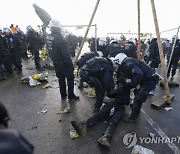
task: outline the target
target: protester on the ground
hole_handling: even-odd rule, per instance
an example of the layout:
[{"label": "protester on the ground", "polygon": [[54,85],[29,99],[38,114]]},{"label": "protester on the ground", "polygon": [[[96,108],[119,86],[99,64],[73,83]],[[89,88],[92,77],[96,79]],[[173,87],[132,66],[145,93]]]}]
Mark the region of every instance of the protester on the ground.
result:
[{"label": "protester on the ground", "polygon": [[64,99],[67,97],[66,82],[67,79],[68,91],[68,99],[70,100],[75,99],[73,100],[77,100],[80,98],[74,94],[74,73],[73,75],[74,68],[70,54],[67,44],[67,43],[64,39],[61,32],[62,32],[62,26],[58,20],[52,19],[49,24],[49,26],[51,33],[48,35],[47,35],[46,39],[48,50],[49,55],[53,62],[54,67],[55,69],[56,75],[59,81],[59,83],[61,98]]},{"label": "protester on the ground", "polygon": [[109,94],[108,97],[113,98],[115,98],[107,102],[104,102],[105,105],[102,107],[100,111],[91,117],[84,121],[79,122],[77,121],[72,121],[71,123],[79,135],[82,135],[83,131],[87,131],[85,130],[88,129],[92,126],[103,120],[106,120],[108,124],[107,125],[106,129],[102,136],[97,141],[99,144],[107,148],[110,148],[110,140],[111,140],[116,127],[118,123],[123,116],[125,109],[125,105],[129,105],[130,99],[130,88],[126,86],[125,86],[121,83],[119,83],[114,91]]}]

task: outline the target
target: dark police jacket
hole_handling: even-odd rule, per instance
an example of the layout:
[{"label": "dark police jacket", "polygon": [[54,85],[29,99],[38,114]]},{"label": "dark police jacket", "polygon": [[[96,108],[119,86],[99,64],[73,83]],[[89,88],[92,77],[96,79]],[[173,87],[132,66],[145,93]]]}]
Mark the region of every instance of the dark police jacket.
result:
[{"label": "dark police jacket", "polygon": [[[102,84],[105,89],[109,91],[114,85],[113,82],[114,82],[113,77],[114,70],[113,66],[111,62],[108,58],[96,57],[93,58],[88,61],[87,62],[81,69],[83,71],[80,71],[80,75],[83,82],[83,78],[87,78],[83,75],[85,75],[95,78],[93,79],[98,79]],[[85,73],[83,72],[87,72],[87,74]]]},{"label": "dark police jacket", "polygon": [[50,57],[54,64],[55,63],[61,65],[63,67],[73,67],[73,65],[69,50],[68,45],[67,47],[67,43],[62,36],[60,32],[56,33],[53,33],[49,34],[46,38],[47,48],[48,46],[48,52]]},{"label": "dark police jacket", "polygon": [[[180,40],[178,39],[175,44],[174,51],[172,56],[172,60],[176,62],[180,59]],[[167,56],[168,62],[172,51],[173,42],[171,45],[171,50],[169,50],[168,54],[167,52]]]},{"label": "dark police jacket", "polygon": [[8,129],[4,127],[1,124],[0,126],[0,154],[33,154],[33,149],[34,149],[33,145],[26,140],[21,134],[14,130]]},{"label": "dark police jacket", "polygon": [[150,43],[149,46],[150,44],[149,49],[149,54],[148,61],[157,60],[155,59],[160,60],[159,51],[158,47],[157,40],[155,37]]},{"label": "dark police jacket", "polygon": [[117,54],[122,52],[122,47],[117,43],[113,43],[109,45],[108,45],[105,51],[105,53],[104,57],[108,57],[109,54],[109,57],[115,57]]},{"label": "dark police jacket", "polygon": [[86,63],[86,62],[92,58],[97,56],[98,57],[99,56],[97,52],[87,52],[83,54],[80,58],[77,63],[79,69],[80,68]]},{"label": "dark police jacket", "polygon": [[26,35],[27,39],[27,41],[30,45],[30,49],[34,52],[38,52],[37,51],[39,52],[39,49],[43,46],[41,45],[45,42],[44,41],[40,36],[39,34],[34,31],[28,31]]},{"label": "dark police jacket", "polygon": [[[127,57],[122,63],[120,67],[118,69],[118,75],[120,76],[121,72],[123,75],[123,77],[130,79],[131,79],[131,82],[127,82],[126,85],[132,88],[137,87],[135,86],[140,85],[149,80],[153,78],[153,76],[155,73],[154,69],[150,67],[143,62],[139,60],[129,57]],[[118,78],[120,78],[119,76]]]},{"label": "dark police jacket", "polygon": [[129,42],[126,43],[123,48],[123,53],[125,53],[128,57],[137,58],[136,49],[136,45],[135,47],[134,43],[129,41]]}]

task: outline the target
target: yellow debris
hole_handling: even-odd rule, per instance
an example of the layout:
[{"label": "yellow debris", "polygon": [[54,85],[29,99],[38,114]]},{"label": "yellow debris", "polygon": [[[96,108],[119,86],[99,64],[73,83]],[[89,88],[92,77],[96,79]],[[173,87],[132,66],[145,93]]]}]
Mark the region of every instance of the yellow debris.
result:
[{"label": "yellow debris", "polygon": [[60,109],[57,113],[57,114],[70,113],[71,111],[72,110],[68,107],[64,109]]},{"label": "yellow debris", "polygon": [[71,130],[70,132],[70,136],[73,140],[74,139],[79,137],[78,133],[74,130]]}]

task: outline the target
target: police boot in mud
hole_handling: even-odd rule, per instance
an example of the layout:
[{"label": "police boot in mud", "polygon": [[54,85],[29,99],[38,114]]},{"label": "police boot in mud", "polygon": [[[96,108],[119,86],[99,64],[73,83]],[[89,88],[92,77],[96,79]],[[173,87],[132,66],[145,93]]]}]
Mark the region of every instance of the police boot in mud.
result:
[{"label": "police boot in mud", "polygon": [[98,144],[103,147],[107,149],[111,148],[110,147],[110,142],[109,144],[110,136],[108,134],[104,134],[102,137],[97,140]]},{"label": "police boot in mud", "polygon": [[142,104],[143,103],[134,101],[132,109],[132,113],[131,113],[130,117],[126,117],[124,118],[124,122],[129,123],[134,123],[138,121],[139,116],[141,109]]}]

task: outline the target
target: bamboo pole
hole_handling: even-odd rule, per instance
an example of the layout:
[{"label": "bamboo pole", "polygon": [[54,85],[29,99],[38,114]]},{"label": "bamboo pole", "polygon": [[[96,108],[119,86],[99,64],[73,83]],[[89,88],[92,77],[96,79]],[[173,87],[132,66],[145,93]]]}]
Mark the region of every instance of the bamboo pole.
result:
[{"label": "bamboo pole", "polygon": [[137,52],[137,56],[139,60],[141,59],[140,50],[141,45],[140,34],[140,0],[137,0],[138,12],[138,45]]},{"label": "bamboo pole", "polygon": [[170,96],[168,83],[167,79],[166,70],[165,59],[163,53],[162,43],[161,42],[159,29],[157,17],[156,12],[154,1],[155,0],[151,0],[152,10],[154,21],[156,33],[158,44],[159,51],[161,63],[162,72],[164,79],[164,83],[165,91],[166,99],[168,100],[166,100],[168,104],[171,104],[171,101]]},{"label": "bamboo pole", "polygon": [[90,20],[86,31],[83,39],[78,52],[74,62],[74,64],[75,66],[78,60],[78,58],[80,54],[82,49],[87,37],[90,27],[92,23],[94,17],[97,9],[100,2],[100,0],[97,0],[93,13]]}]

